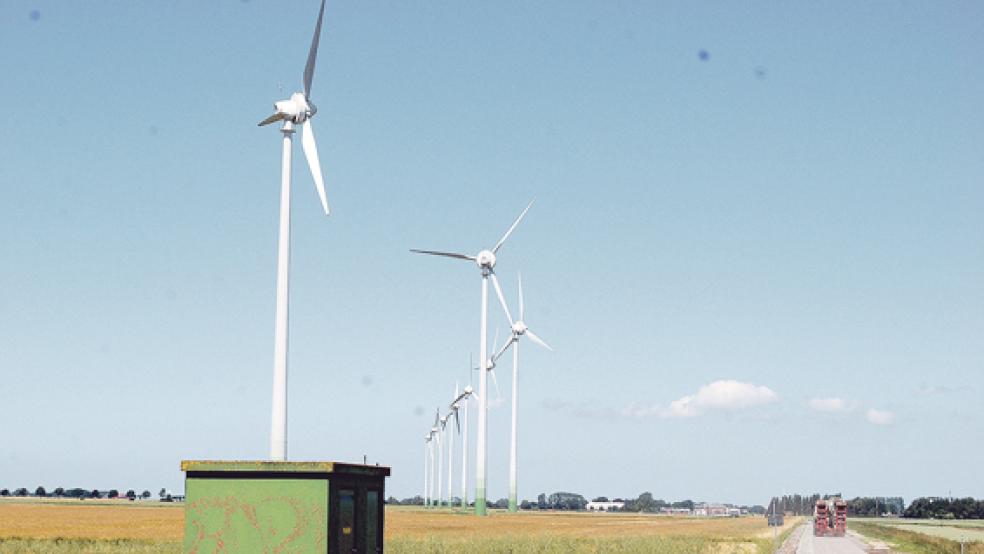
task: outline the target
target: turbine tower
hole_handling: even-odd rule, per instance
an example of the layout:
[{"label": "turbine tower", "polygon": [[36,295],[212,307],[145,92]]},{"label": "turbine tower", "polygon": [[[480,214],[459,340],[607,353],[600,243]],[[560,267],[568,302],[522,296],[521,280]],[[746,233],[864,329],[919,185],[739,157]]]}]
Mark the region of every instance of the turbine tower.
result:
[{"label": "turbine tower", "polygon": [[325,4],[322,0],[316,26],[303,76],[304,91],[295,93],[288,99],[274,103],[275,113],[258,124],[262,126],[283,120],[282,177],[277,275],[277,292],[275,326],[274,369],[272,404],[270,458],[275,461],[285,461],[287,456],[287,397],[288,317],[290,229],[290,191],[292,138],[295,123],[302,125],[302,145],[325,215],[329,212],[315,140],[310,121],[318,110],[310,100],[310,90],[314,71]]},{"label": "turbine tower", "polygon": [[521,337],[526,336],[535,343],[551,351],[553,350],[549,345],[528,328],[525,322],[525,311],[521,276],[518,275],[519,313],[519,320],[513,321],[510,313],[501,295],[500,300],[511,327],[511,338],[494,357],[495,360],[504,353],[505,349],[512,345],[513,353],[512,399],[512,413],[510,459],[509,465],[510,469],[509,494],[509,511],[514,513],[518,510],[517,503],[517,394],[519,355],[519,341]]},{"label": "turbine tower", "polygon": [[468,401],[473,395],[473,388],[471,384],[471,373],[474,369],[470,355],[469,364],[469,379],[470,383],[465,387],[464,392],[461,397],[462,407],[464,411],[462,418],[463,420],[462,461],[461,484],[461,507],[466,510],[468,506],[467,493],[468,447],[469,432],[468,429]]},{"label": "turbine tower", "polygon": [[[482,279],[480,349],[480,359],[484,370],[488,361],[487,340],[488,298],[488,283],[490,276],[497,293],[501,296],[501,290],[494,273],[494,267],[497,261],[496,254],[532,206],[532,200],[498,242],[490,249],[483,250],[474,256],[448,252],[411,249],[411,252],[467,260],[476,263],[481,271]],[[487,515],[486,501],[487,461],[486,445],[487,441],[487,371],[481,371],[480,380],[476,467],[476,487],[475,510],[476,515]]]}]

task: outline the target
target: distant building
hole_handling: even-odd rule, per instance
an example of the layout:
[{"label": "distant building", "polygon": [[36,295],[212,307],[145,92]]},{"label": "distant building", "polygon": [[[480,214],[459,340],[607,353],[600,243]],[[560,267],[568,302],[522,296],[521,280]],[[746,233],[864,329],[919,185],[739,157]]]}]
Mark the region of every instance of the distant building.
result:
[{"label": "distant building", "polygon": [[587,503],[586,509],[589,511],[607,511],[620,510],[624,508],[626,502],[616,501],[598,502],[592,501]]},{"label": "distant building", "polygon": [[676,508],[665,506],[660,508],[660,513],[668,515],[681,515],[688,516],[693,514],[692,510],[688,508]]},{"label": "distant building", "polygon": [[730,514],[730,510],[735,510],[740,513],[740,511],[736,508],[730,508],[722,504],[705,503],[695,506],[694,515],[697,515],[707,517],[728,517]]}]

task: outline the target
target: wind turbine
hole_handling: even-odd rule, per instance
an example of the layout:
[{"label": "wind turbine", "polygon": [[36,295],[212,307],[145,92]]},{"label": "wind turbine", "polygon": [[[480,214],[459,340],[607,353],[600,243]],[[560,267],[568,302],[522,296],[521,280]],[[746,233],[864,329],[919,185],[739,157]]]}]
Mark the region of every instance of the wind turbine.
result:
[{"label": "wind turbine", "polygon": [[[482,279],[480,348],[480,359],[484,369],[488,360],[487,343],[488,295],[488,281],[490,276],[497,293],[501,297],[501,289],[495,276],[494,269],[497,260],[496,254],[532,206],[532,200],[498,242],[490,249],[483,250],[474,256],[457,253],[411,249],[411,252],[467,260],[476,263],[481,271]],[[487,461],[486,445],[487,441],[487,371],[482,371],[480,383],[477,441],[476,478],[476,490],[475,511],[476,515],[487,515],[486,499]]]},{"label": "wind turbine", "polygon": [[[448,503],[449,507],[453,507],[453,458],[454,432],[450,432],[448,438],[448,468],[447,483]],[[460,435],[460,423],[458,417],[457,407],[453,401],[449,406],[449,411],[447,419],[454,418],[455,425],[455,429]],[[455,397],[457,399],[459,388],[456,381],[455,390]]]},{"label": "wind turbine", "polygon": [[430,464],[429,462],[430,458],[432,434],[428,433],[425,437],[424,450],[424,485],[423,504],[425,507],[429,506],[430,498],[429,478]]},{"label": "wind turbine", "polygon": [[430,475],[428,491],[429,495],[427,506],[434,506],[435,471],[434,454],[434,449],[437,441],[434,439],[437,435],[437,429],[436,425],[430,429],[428,436],[428,442],[430,446],[429,452],[430,466]]},{"label": "wind turbine", "polygon": [[463,423],[462,466],[461,483],[461,507],[466,510],[468,506],[467,493],[468,447],[469,432],[468,429],[468,400],[474,396],[473,388],[471,384],[471,373],[475,370],[470,355],[469,364],[469,384],[465,387],[464,392],[454,404],[460,404],[464,410],[463,417]]},{"label": "wind turbine", "polygon": [[314,180],[325,214],[329,213],[319,159],[310,120],[318,110],[310,100],[310,91],[315,65],[326,0],[322,0],[318,18],[303,75],[304,92],[295,92],[288,100],[274,102],[275,113],[258,124],[262,126],[283,120],[282,177],[277,275],[277,294],[275,324],[275,342],[270,457],[276,461],[285,461],[287,454],[287,400],[286,396],[287,380],[288,316],[290,227],[290,193],[292,136],[295,124],[302,124],[302,147]]},{"label": "wind turbine", "polygon": [[[472,389],[471,385],[466,386],[463,392],[459,392],[459,388],[456,382],[455,391],[455,398],[449,406],[450,410],[449,417],[453,415],[455,422],[455,427],[458,434],[462,434],[462,428],[459,416],[459,411],[464,407],[464,430],[462,454],[461,495],[462,507],[467,509],[466,489],[467,447],[467,400],[472,394]],[[453,503],[452,482],[453,458],[453,433],[449,440],[449,447],[448,490],[449,504]]]},{"label": "wind turbine", "polygon": [[511,344],[513,351],[512,401],[511,441],[510,456],[509,512],[517,512],[517,385],[518,379],[519,341],[521,337],[525,336],[535,343],[551,351],[553,350],[550,346],[533,332],[525,323],[525,311],[521,276],[518,274],[519,314],[519,319],[514,322],[501,294],[500,300],[511,327],[511,338],[493,358],[497,360]]},{"label": "wind turbine", "polygon": [[437,506],[440,507],[443,503],[443,492],[442,488],[443,468],[444,453],[443,444],[443,433],[446,423],[446,418],[441,418],[438,408],[435,418],[435,431],[437,439],[437,454],[438,458],[437,475]]}]

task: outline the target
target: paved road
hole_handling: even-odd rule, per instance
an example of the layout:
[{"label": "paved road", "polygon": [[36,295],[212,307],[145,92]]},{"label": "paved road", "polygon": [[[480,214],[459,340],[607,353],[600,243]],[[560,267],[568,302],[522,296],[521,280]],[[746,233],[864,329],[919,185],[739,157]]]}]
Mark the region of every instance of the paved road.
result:
[{"label": "paved road", "polygon": [[796,554],[864,554],[868,552],[865,545],[856,538],[849,535],[844,537],[814,537],[812,529],[808,529],[801,535]]}]

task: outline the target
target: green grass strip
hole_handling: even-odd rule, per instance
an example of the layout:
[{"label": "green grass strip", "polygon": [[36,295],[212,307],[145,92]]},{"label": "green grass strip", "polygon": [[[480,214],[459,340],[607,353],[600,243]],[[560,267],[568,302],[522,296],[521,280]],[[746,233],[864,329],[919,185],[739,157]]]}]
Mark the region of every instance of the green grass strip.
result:
[{"label": "green grass strip", "polygon": [[[961,547],[958,542],[915,532],[869,522],[850,521],[849,528],[860,533],[866,537],[891,543],[893,552],[903,552],[907,554],[961,554]],[[967,543],[965,547],[964,554],[984,554],[984,543]]]}]

